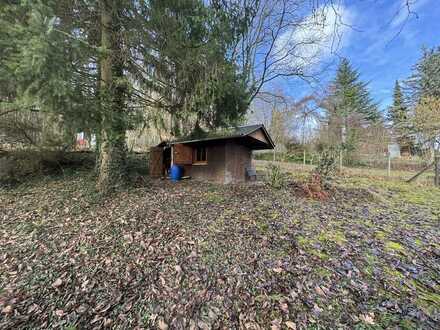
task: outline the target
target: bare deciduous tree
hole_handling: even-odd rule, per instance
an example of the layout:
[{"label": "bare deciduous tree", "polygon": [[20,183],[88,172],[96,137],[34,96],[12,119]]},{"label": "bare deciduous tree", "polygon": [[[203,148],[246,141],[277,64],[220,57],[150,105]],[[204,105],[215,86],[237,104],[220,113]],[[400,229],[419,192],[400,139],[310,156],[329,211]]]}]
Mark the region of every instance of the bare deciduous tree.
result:
[{"label": "bare deciduous tree", "polygon": [[[235,0],[224,6],[237,6],[242,10],[239,14],[245,20],[247,27],[240,36],[231,52],[231,56],[240,68],[244,76],[248,90],[250,103],[257,97],[262,96],[263,87],[275,79],[284,78],[296,78],[309,81],[315,79],[324,68],[318,65],[323,51],[330,52],[336,51],[342,36],[339,28],[345,24],[340,13],[341,6],[340,1],[326,0],[322,1],[298,0]],[[332,19],[328,19],[331,14]]]}]

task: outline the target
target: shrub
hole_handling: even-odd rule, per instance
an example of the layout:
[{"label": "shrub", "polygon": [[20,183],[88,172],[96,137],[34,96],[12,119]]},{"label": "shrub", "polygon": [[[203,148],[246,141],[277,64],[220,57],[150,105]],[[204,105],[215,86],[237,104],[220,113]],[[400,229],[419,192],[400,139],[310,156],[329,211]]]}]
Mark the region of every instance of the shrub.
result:
[{"label": "shrub", "polygon": [[325,190],[329,188],[331,181],[333,181],[336,170],[336,153],[334,149],[326,149],[321,153],[318,164],[312,172],[308,181],[303,187],[304,191],[309,197],[317,199],[324,200],[328,198],[328,194]]},{"label": "shrub", "polygon": [[37,173],[41,171],[41,162],[39,158],[34,155],[28,157],[25,153],[21,152],[12,153],[6,152],[2,152],[0,155],[0,183],[6,183],[18,181],[19,179],[32,174]]},{"label": "shrub", "polygon": [[44,151],[26,150],[8,152],[0,152],[0,183],[8,183],[19,182],[26,179],[28,176],[37,175],[55,174],[60,173],[69,168],[85,168],[89,169],[93,167],[94,161],[94,154],[89,152],[73,152],[69,153],[49,150]]},{"label": "shrub", "polygon": [[278,189],[279,189],[285,186],[287,182],[287,178],[286,174],[282,171],[279,165],[271,164],[268,167],[267,177],[267,181],[271,187]]},{"label": "shrub", "polygon": [[336,171],[336,151],[333,149],[327,149],[322,151],[317,165],[312,174],[312,177],[315,176],[315,181],[318,176],[320,181],[322,188],[327,188],[334,179]]},{"label": "shrub", "polygon": [[149,155],[146,153],[141,153],[131,152],[127,154],[127,166],[130,173],[134,174],[143,175],[147,175],[148,173],[148,166],[149,162],[148,157]]}]

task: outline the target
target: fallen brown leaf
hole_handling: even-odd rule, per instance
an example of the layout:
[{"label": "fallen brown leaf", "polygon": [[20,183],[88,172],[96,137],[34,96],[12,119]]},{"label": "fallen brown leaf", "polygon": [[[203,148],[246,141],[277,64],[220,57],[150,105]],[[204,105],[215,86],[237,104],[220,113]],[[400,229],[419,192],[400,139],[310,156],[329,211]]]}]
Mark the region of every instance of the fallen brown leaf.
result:
[{"label": "fallen brown leaf", "polygon": [[374,319],[374,315],[373,313],[369,313],[369,314],[360,315],[359,318],[365,323],[370,325],[374,325],[375,324]]},{"label": "fallen brown leaf", "polygon": [[62,279],[60,278],[59,278],[53,282],[52,285],[53,288],[59,288],[63,283]]},{"label": "fallen brown leaf", "polygon": [[8,305],[2,309],[2,313],[4,314],[8,314],[12,313],[13,309],[11,305]]},{"label": "fallen brown leaf", "polygon": [[58,315],[56,316],[61,317],[65,315],[65,312],[63,310],[59,309],[55,311],[55,315]]},{"label": "fallen brown leaf", "polygon": [[291,329],[296,330],[296,324],[294,322],[290,321],[286,321],[285,324],[287,327],[287,328]]},{"label": "fallen brown leaf", "polygon": [[168,323],[166,323],[161,319],[159,319],[158,324],[159,329],[163,330],[167,330],[169,328],[167,324]]}]

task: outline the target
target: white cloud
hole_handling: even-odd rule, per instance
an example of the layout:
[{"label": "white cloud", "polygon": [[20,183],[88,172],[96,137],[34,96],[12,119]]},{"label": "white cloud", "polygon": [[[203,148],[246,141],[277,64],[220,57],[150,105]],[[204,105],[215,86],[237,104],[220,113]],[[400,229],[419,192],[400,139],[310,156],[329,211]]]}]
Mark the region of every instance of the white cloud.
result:
[{"label": "white cloud", "polygon": [[281,60],[282,65],[293,66],[306,70],[311,67],[318,65],[327,59],[332,55],[348,44],[352,30],[352,24],[354,20],[354,13],[346,7],[341,5],[337,7],[329,6],[322,6],[314,10],[310,15],[306,16],[299,26],[285,31],[277,41],[276,46],[276,57]]},{"label": "white cloud", "polygon": [[406,23],[411,18],[417,17],[417,11],[424,5],[430,1],[428,0],[401,0],[396,10],[395,16],[392,20],[390,25],[394,28],[399,27]]}]

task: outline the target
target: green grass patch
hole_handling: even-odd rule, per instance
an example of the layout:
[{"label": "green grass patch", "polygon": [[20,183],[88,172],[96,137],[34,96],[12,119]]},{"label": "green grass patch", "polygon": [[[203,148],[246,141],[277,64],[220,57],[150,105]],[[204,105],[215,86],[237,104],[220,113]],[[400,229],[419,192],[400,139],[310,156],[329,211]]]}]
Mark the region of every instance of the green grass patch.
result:
[{"label": "green grass patch", "polygon": [[225,197],[220,193],[216,191],[211,191],[207,193],[206,194],[204,197],[209,203],[214,204],[220,204],[224,202],[225,201]]},{"label": "green grass patch", "polygon": [[388,251],[403,252],[405,251],[405,247],[401,244],[397,242],[391,241],[389,241],[385,243],[385,249]]},{"label": "green grass patch", "polygon": [[344,245],[347,241],[347,240],[344,233],[340,231],[336,230],[328,229],[330,230],[323,231],[319,234],[318,239],[321,242],[329,244],[334,243],[340,246]]},{"label": "green grass patch", "polygon": [[385,240],[387,237],[388,235],[389,234],[383,231],[378,231],[375,233],[375,237],[379,240]]}]

